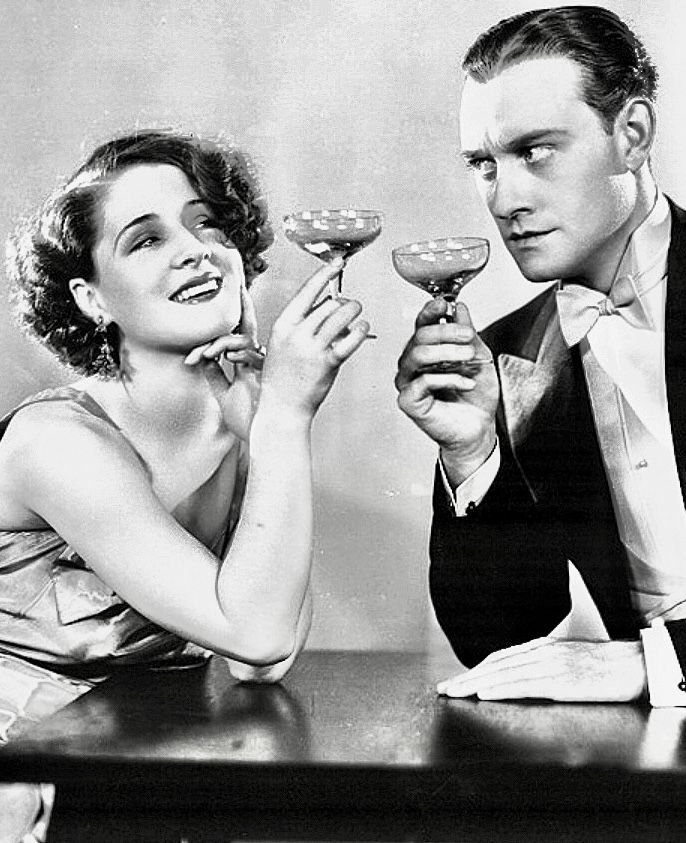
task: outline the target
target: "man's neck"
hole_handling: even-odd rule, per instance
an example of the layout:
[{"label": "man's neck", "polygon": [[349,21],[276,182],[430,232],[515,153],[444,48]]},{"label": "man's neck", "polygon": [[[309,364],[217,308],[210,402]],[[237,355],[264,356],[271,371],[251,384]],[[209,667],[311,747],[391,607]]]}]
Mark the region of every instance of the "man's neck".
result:
[{"label": "man's neck", "polygon": [[576,283],[607,294],[611,287],[633,234],[647,218],[654,206],[657,196],[657,186],[647,164],[637,174],[637,191],[634,206],[626,220],[607,241],[601,254],[597,254],[592,257],[592,266],[589,266],[588,271],[577,277],[562,279],[564,283]]}]

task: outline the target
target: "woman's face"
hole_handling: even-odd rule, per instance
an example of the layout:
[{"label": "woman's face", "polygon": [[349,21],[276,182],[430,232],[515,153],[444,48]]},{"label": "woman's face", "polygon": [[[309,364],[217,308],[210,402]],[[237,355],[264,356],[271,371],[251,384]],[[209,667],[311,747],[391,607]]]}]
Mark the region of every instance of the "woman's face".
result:
[{"label": "woman's face", "polygon": [[100,306],[119,327],[122,346],[130,351],[137,347],[181,353],[232,331],[241,320],[241,288],[245,282],[242,260],[238,251],[218,227],[211,210],[192,187],[182,170],[168,164],[143,164],[130,167],[117,176],[108,187],[101,210],[99,238],[93,252],[97,282],[92,288]]}]

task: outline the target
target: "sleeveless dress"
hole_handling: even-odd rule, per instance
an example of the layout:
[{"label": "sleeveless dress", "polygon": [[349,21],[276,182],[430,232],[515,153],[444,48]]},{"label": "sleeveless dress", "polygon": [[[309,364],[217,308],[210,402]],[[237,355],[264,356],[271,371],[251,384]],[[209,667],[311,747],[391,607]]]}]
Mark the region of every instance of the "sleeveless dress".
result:
[{"label": "sleeveless dress", "polygon": [[[155,625],[123,601],[107,584],[103,582],[54,530],[48,528],[22,531],[0,530],[0,745],[93,687],[94,683],[120,669],[135,666],[153,669],[172,669],[203,664],[212,653]],[[86,393],[69,386],[32,395],[0,421],[0,439],[14,416],[26,405],[48,401],[65,402],[70,412],[97,417],[124,435],[95,400]],[[247,472],[245,454],[241,452],[234,494],[226,524],[210,549],[222,553],[237,522]]]}]

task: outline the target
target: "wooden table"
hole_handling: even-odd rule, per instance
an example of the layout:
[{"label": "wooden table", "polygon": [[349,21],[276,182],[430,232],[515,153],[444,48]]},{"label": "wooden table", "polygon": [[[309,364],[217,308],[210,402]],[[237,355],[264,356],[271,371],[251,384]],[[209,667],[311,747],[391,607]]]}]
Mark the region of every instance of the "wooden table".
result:
[{"label": "wooden table", "polygon": [[626,841],[640,843],[686,839],[685,709],[650,710],[647,706],[484,702],[438,698],[434,683],[455,669],[455,664],[437,663],[422,654],[306,651],[281,686],[240,685],[231,680],[223,660],[215,657],[208,667],[172,673],[143,673],[112,678],[0,752],[0,779],[56,782],[59,794],[49,841],[221,841],[233,839],[366,840],[451,839],[474,843],[501,841]]}]

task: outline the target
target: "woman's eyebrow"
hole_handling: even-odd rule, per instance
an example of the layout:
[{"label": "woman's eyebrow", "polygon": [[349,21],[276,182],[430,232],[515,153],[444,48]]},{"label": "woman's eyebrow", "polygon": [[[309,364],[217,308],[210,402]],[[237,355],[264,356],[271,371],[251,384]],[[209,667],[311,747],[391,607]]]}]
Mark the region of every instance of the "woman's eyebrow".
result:
[{"label": "woman's eyebrow", "polygon": [[118,233],[115,238],[113,246],[113,252],[116,251],[117,246],[120,239],[128,230],[137,225],[155,218],[157,216],[152,213],[146,213],[135,218],[126,224]]},{"label": "woman's eyebrow", "polygon": [[[113,253],[116,249],[119,241],[124,234],[130,229],[144,222],[157,218],[158,215],[153,213],[146,213],[135,218],[126,224],[118,233],[115,238],[113,246]],[[186,204],[187,209],[197,206],[201,206],[207,209],[208,207],[207,202],[202,199],[198,198],[189,200]]]},{"label": "woman's eyebrow", "polygon": [[186,208],[191,208],[199,205],[204,207],[205,209],[209,210],[209,206],[207,202],[200,198],[189,200],[186,204]]}]

